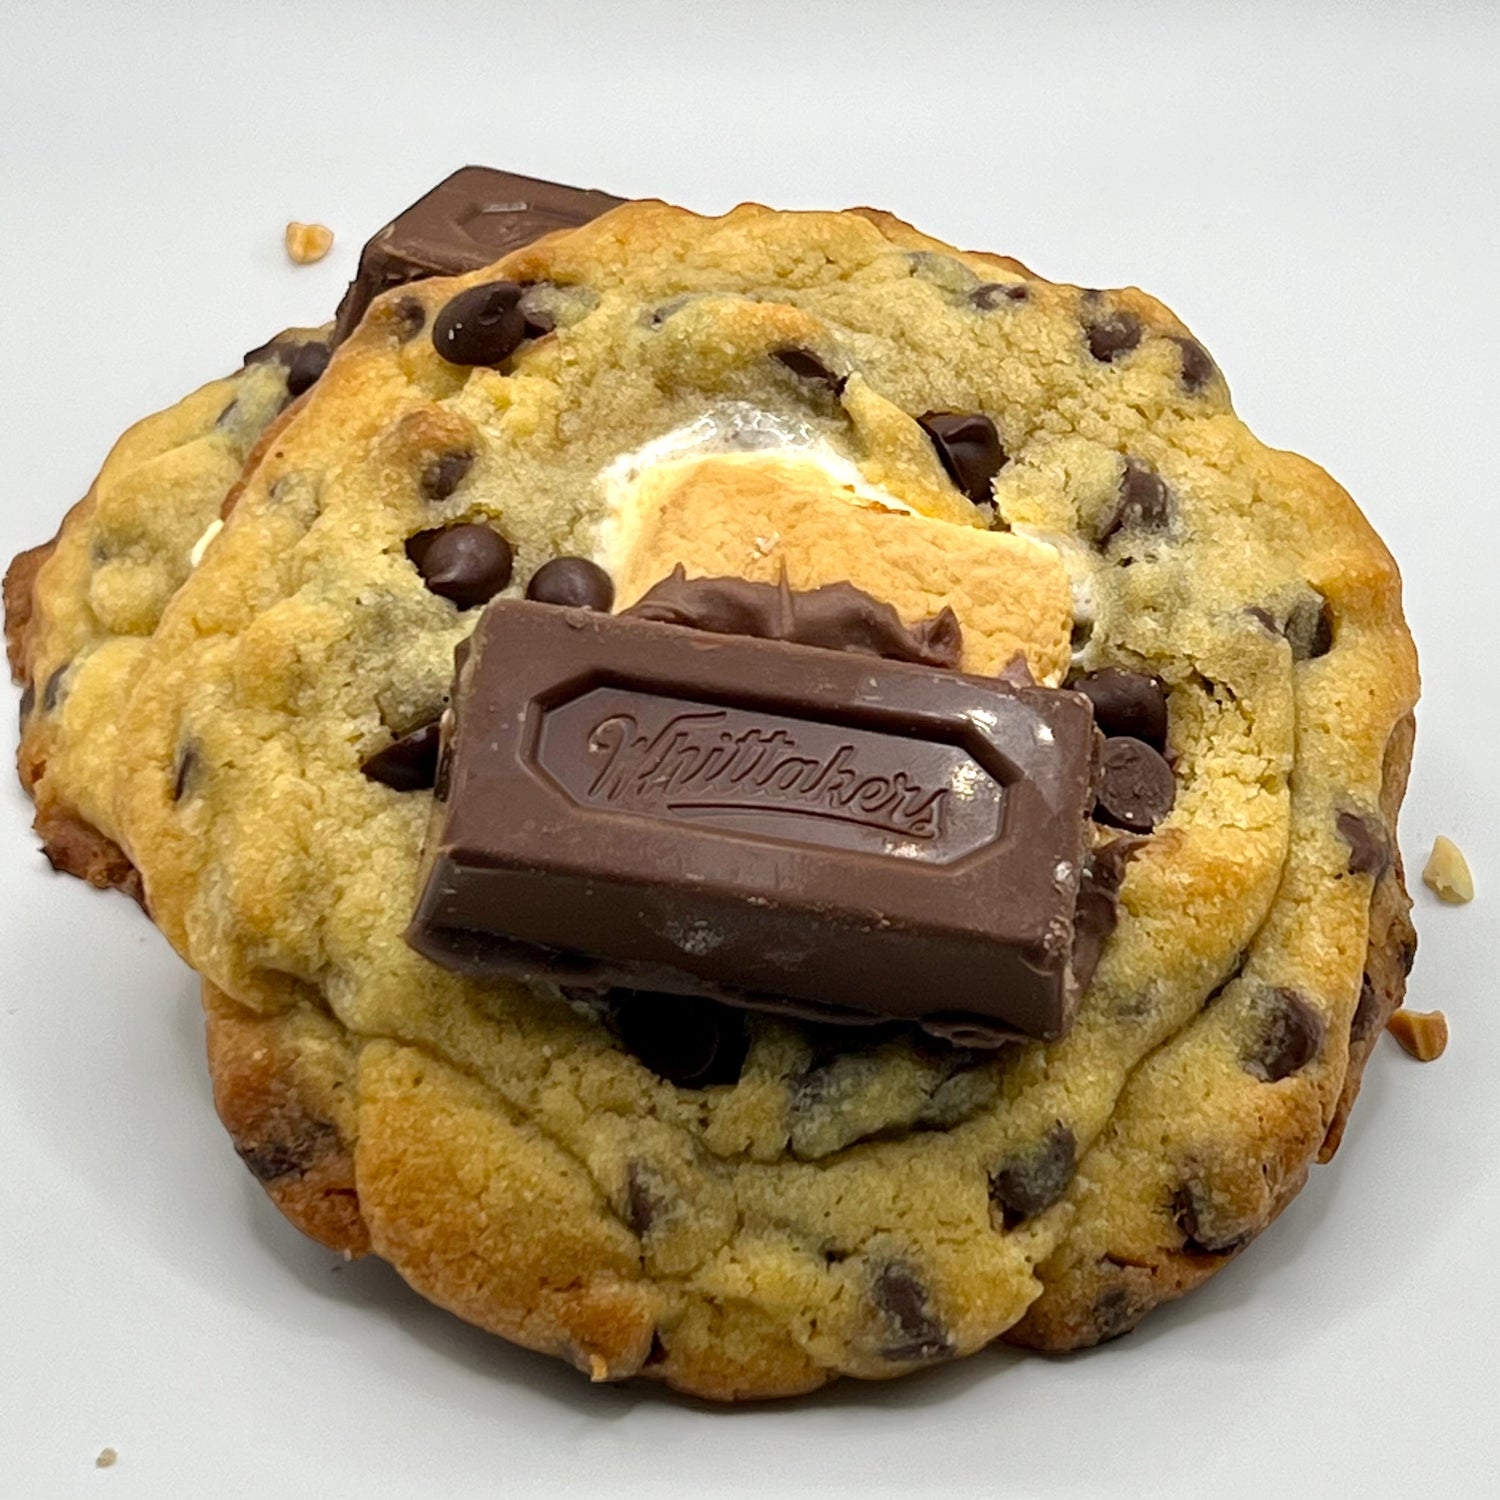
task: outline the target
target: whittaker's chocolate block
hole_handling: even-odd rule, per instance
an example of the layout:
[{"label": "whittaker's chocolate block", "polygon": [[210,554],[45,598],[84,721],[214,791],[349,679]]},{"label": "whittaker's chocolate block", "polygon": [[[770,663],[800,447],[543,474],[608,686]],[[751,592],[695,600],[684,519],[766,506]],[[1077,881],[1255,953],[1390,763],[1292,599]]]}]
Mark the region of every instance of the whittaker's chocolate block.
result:
[{"label": "whittaker's chocolate block", "polygon": [[407,941],[437,963],[475,975],[536,977],[567,986],[666,991],[835,1021],[909,1019],[953,1040],[990,1044],[1014,1035],[1053,1039],[1068,1027],[1076,992],[1069,964],[1090,794],[1094,728],[1087,699],[1067,691],[1015,685],[922,664],[514,600],[496,600],[485,612],[466,654],[445,739],[424,886]]},{"label": "whittaker's chocolate block", "polygon": [[374,235],[363,248],[357,273],[336,312],[335,343],[344,340],[359,322],[372,300],[386,290],[434,275],[456,275],[483,267],[550,232],[580,226],[626,201],[598,191],[580,189],[479,166],[467,166],[456,171]]}]

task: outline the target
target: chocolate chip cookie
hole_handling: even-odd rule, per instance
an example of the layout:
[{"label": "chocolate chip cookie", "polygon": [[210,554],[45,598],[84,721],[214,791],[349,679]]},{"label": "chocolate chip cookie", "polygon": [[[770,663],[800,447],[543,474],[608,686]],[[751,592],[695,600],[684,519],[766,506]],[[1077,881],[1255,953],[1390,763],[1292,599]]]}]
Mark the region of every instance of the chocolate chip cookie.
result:
[{"label": "chocolate chip cookie", "polygon": [[[475,1323],[609,1380],[641,1372],[715,1399],[795,1394],[844,1374],[880,1379],[974,1351],[998,1337],[1058,1350],[1111,1338],[1220,1268],[1284,1207],[1341,1131],[1367,1050],[1401,992],[1412,943],[1395,837],[1418,681],[1394,564],[1342,489],[1307,460],[1263,447],[1234,416],[1223,375],[1187,329],[1145,293],[1053,285],[1004,258],[958,252],[881,213],[783,214],[746,206],[718,220],[636,203],[465,277],[426,281],[378,298],[246,479],[230,525],[167,608],[136,675],[120,745],[114,816],[163,930],[212,986],[218,1098],[247,1162],[298,1222],[333,1243],[386,1256],[417,1289]],[[1089,706],[1101,740],[1085,870],[1069,866],[1072,1008],[1064,1035],[997,1046],[948,1042],[902,1020],[854,1026],[672,993],[464,977],[408,945],[432,814],[455,658],[490,601],[529,598],[538,609],[627,611],[680,567],[683,580],[739,579],[808,592],[844,583],[891,607],[909,631],[951,609],[961,652],[960,675],[1005,674]],[[933,967],[931,1012],[944,1010],[944,972]]]}]

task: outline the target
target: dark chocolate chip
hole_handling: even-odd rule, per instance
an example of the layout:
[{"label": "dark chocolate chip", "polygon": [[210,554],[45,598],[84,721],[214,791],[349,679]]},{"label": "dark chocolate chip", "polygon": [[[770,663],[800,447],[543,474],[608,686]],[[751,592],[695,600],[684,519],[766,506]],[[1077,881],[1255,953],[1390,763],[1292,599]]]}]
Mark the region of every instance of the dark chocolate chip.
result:
[{"label": "dark chocolate chip", "polygon": [[1112,362],[1120,355],[1134,349],[1141,340],[1143,329],[1140,319],[1131,311],[1119,309],[1086,322],[1084,328],[1089,350],[1094,359],[1103,362]]},{"label": "dark chocolate chip", "polygon": [[1172,1202],[1172,1217],[1184,1237],[1183,1250],[1190,1254],[1218,1256],[1230,1254],[1244,1246],[1250,1236],[1243,1234],[1226,1237],[1212,1235],[1206,1224],[1207,1216],[1194,1186],[1184,1185],[1175,1195]]},{"label": "dark chocolate chip", "polygon": [[1141,1313],[1125,1287],[1112,1285],[1099,1293],[1093,1304],[1091,1314],[1098,1342],[1106,1342],[1131,1331],[1139,1320]]},{"label": "dark chocolate chip", "polygon": [[313,1120],[305,1122],[293,1139],[268,1141],[250,1146],[236,1146],[237,1154],[259,1181],[267,1183],[292,1175],[301,1175],[321,1156],[326,1154],[337,1141],[337,1133],[333,1126],[325,1122]]},{"label": "dark chocolate chip", "polygon": [[976,504],[989,504],[993,499],[993,480],[1008,459],[994,422],[983,413],[929,412],[916,420],[926,432],[944,468],[959,490]]},{"label": "dark chocolate chip", "polygon": [[449,300],[435,316],[432,333],[433,346],[445,360],[458,365],[479,366],[499,366],[525,339],[525,318],[519,305],[524,289],[513,281],[498,281],[469,288]]},{"label": "dark chocolate chip", "polygon": [[468,473],[474,461],[474,454],[467,450],[450,450],[431,460],[424,469],[421,481],[421,488],[424,498],[432,502],[442,501],[450,497]]},{"label": "dark chocolate chip", "polygon": [[1145,843],[1141,838],[1121,837],[1092,851],[1083,873],[1075,906],[1073,951],[1072,960],[1075,978],[1080,988],[1087,986],[1096,970],[1105,942],[1115,929],[1118,918],[1118,893],[1128,861]]},{"label": "dark chocolate chip", "polygon": [[656,992],[617,990],[610,994],[616,1029],[623,1045],[648,1069],[681,1088],[700,1088],[737,1082],[748,1047],[745,1013],[707,1000]]},{"label": "dark chocolate chip", "polygon": [[1063,1195],[1072,1177],[1076,1162],[1076,1142],[1072,1130],[1058,1121],[1034,1150],[1006,1164],[991,1175],[989,1181],[989,1196],[1000,1217],[1003,1228],[1009,1230],[1056,1203]]},{"label": "dark chocolate chip", "polygon": [[989,311],[1005,304],[1026,301],[1029,296],[1029,288],[1025,282],[1010,283],[985,283],[973,289],[969,294],[970,303],[979,310]]},{"label": "dark chocolate chip", "polygon": [[1241,1059],[1242,1067],[1254,1076],[1268,1082],[1278,1082],[1299,1071],[1315,1058],[1320,1049],[1325,1029],[1323,1018],[1303,996],[1291,988],[1278,987],[1268,991],[1256,1009],[1253,1033]]},{"label": "dark chocolate chip", "polygon": [[361,766],[362,774],[399,792],[425,789],[433,786],[436,776],[440,737],[439,720],[434,720],[403,736],[366,759]]},{"label": "dark chocolate chip", "polygon": [[665,1205],[653,1186],[650,1173],[637,1162],[632,1162],[627,1169],[624,1215],[625,1223],[637,1237],[644,1237],[660,1215]]},{"label": "dark chocolate chip", "polygon": [[939,1358],[952,1353],[952,1345],[944,1329],[931,1310],[927,1290],[909,1266],[901,1262],[890,1262],[883,1266],[874,1278],[871,1291],[872,1302],[891,1326],[895,1338],[880,1348],[881,1357],[894,1362],[906,1362]]},{"label": "dark chocolate chip", "polygon": [[287,360],[287,347],[274,338],[269,341],[246,352],[242,357],[242,365],[247,367],[275,361],[285,364]]},{"label": "dark chocolate chip", "polygon": [[554,559],[544,564],[532,576],[527,585],[526,598],[536,602],[608,612],[613,602],[614,586],[608,572],[587,558],[567,556]]},{"label": "dark chocolate chip", "polygon": [[42,693],[42,709],[47,712],[55,710],[64,695],[64,684],[71,662],[58,667],[48,675]]},{"label": "dark chocolate chip", "polygon": [[1293,660],[1298,662],[1322,657],[1328,653],[1334,642],[1334,619],[1329,603],[1320,593],[1298,600],[1286,622],[1284,633],[1291,647]]},{"label": "dark chocolate chip", "polygon": [[1337,819],[1337,830],[1349,847],[1348,873],[1352,875],[1370,875],[1377,879],[1384,875],[1390,864],[1390,847],[1383,827],[1376,818],[1346,810],[1339,813]]},{"label": "dark chocolate chip", "polygon": [[1158,751],[1165,750],[1168,722],[1167,699],[1160,682],[1150,674],[1108,667],[1072,679],[1067,686],[1087,696],[1093,705],[1095,722],[1107,737],[1129,736],[1143,741]]},{"label": "dark chocolate chip", "polygon": [[524,316],[525,336],[529,339],[542,338],[556,329],[556,317],[551,311],[540,307],[525,309]]},{"label": "dark chocolate chip", "polygon": [[1360,1042],[1372,1034],[1379,1026],[1383,1007],[1380,995],[1368,973],[1362,976],[1360,997],[1351,1023],[1350,1036],[1352,1042]]},{"label": "dark chocolate chip", "polygon": [[491,527],[475,524],[461,524],[418,533],[408,541],[406,550],[430,591],[466,610],[487,602],[509,583],[513,566],[513,551],[509,542]]},{"label": "dark chocolate chip", "polygon": [[1158,474],[1133,457],[1127,457],[1119,488],[1119,498],[1117,507],[1099,535],[1098,542],[1102,547],[1118,532],[1124,530],[1164,530],[1169,523],[1171,516],[1170,497],[1165,483]]},{"label": "dark chocolate chip", "polygon": [[35,699],[35,693],[34,686],[28,682],[23,689],[20,698],[19,715],[21,724],[24,730],[25,722],[34,707]]},{"label": "dark chocolate chip", "polygon": [[330,362],[331,352],[327,344],[320,342],[308,342],[297,347],[287,364],[287,393],[294,398],[303,394],[321,377]]},{"label": "dark chocolate chip", "polygon": [[1413,933],[1401,942],[1398,954],[1404,975],[1409,976],[1413,970],[1417,955],[1418,946],[1416,937]]},{"label": "dark chocolate chip", "polygon": [[417,298],[407,296],[398,300],[392,310],[392,319],[397,340],[402,343],[407,342],[421,331],[426,322],[426,311],[424,306]]},{"label": "dark chocolate chip", "polygon": [[1126,736],[1107,739],[1100,755],[1100,777],[1094,816],[1101,822],[1135,833],[1149,833],[1170,810],[1175,800],[1175,780],[1171,769],[1161,754],[1143,741]]},{"label": "dark chocolate chip", "polygon": [[819,383],[827,387],[834,396],[841,395],[846,383],[846,377],[839,376],[812,352],[804,348],[788,347],[775,352],[773,357],[796,376]]},{"label": "dark chocolate chip", "polygon": [[1218,373],[1216,365],[1201,344],[1189,337],[1173,336],[1173,340],[1179,347],[1181,359],[1181,377],[1183,385],[1189,392],[1197,393]]},{"label": "dark chocolate chip", "polygon": [[180,748],[175,761],[172,797],[174,802],[181,801],[187,791],[196,771],[199,761],[198,753],[194,745],[188,744]]}]

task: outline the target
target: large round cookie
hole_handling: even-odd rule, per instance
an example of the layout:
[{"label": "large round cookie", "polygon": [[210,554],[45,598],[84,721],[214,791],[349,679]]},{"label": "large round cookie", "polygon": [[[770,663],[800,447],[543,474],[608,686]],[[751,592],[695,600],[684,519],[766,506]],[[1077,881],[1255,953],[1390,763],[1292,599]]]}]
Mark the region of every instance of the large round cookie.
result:
[{"label": "large round cookie", "polygon": [[[792,215],[745,207],[717,221],[650,204],[629,206],[479,274],[382,298],[246,482],[233,522],[163,616],[130,704],[116,811],[161,926],[217,989],[215,1067],[220,1103],[247,1159],[301,1224],[352,1249],[367,1241],[421,1291],[473,1321],[608,1379],[640,1371],[724,1399],[805,1391],[839,1374],[887,1377],[1009,1337],[1045,1348],[1071,1348],[1116,1334],[1218,1269],[1282,1209],[1341,1128],[1367,1049],[1399,995],[1412,944],[1394,842],[1417,680],[1394,565],[1344,492],[1306,460],[1263,448],[1236,419],[1218,369],[1167,310],[1139,291],[1093,292],[1042,282],[1011,261],[956,252],[881,214]],[[502,579],[494,558],[456,590],[426,563],[426,533],[460,523],[499,530],[515,551],[512,592],[559,554],[597,555],[629,589],[671,571],[790,575],[800,588],[848,576],[913,619],[951,603],[973,651],[1014,644],[1045,679],[1075,665],[1153,673],[1168,687],[1175,804],[1127,865],[1117,925],[1067,1037],[988,1053],[753,1016],[715,1082],[677,1087],[620,1043],[666,1067],[649,1031],[515,986],[476,986],[430,966],[404,945],[431,794],[394,788],[385,749],[436,718],[477,601]],[[930,413],[985,414],[1002,446],[982,463],[942,440]],[[515,292],[454,296],[503,278],[530,288]],[[1002,609],[1009,577],[1032,625]]]},{"label": "large round cookie", "polygon": [[18,769],[35,802],[35,828],[52,865],[101,887],[118,886],[140,896],[138,877],[116,842],[111,794],[120,718],[133,669],[169,598],[192,568],[195,547],[216,519],[270,424],[315,380],[327,361],[327,338],[317,330],[292,329],[249,354],[239,372],[202,386],[173,406],[138,421],[116,442],[87,495],[68,514],[55,538],[14,558],[6,573],[4,587],[6,641],[12,674],[23,686]]}]

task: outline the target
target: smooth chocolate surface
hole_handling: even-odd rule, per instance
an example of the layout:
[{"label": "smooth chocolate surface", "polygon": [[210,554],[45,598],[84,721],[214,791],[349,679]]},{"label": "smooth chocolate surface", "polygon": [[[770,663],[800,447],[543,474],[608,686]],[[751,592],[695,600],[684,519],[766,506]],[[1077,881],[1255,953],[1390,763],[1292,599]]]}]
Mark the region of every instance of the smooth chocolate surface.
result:
[{"label": "smooth chocolate surface", "polygon": [[479,166],[467,166],[456,171],[375,234],[362,250],[358,271],[336,313],[335,342],[340,342],[354,330],[372,300],[384,291],[428,276],[461,274],[487,265],[547,233],[584,224],[626,201],[602,192],[580,189]]},{"label": "smooth chocolate surface", "polygon": [[436,809],[423,890],[407,941],[437,963],[477,975],[539,978],[565,985],[698,995],[804,1016],[866,1022],[901,1017],[970,1043],[1063,1034],[1077,996],[1070,965],[1095,733],[1087,700],[1069,691],[1020,686],[916,663],[501,598],[483,613],[461,673],[445,747],[446,801]]}]

